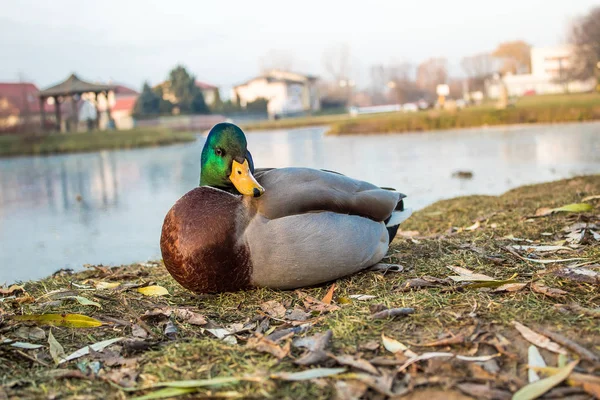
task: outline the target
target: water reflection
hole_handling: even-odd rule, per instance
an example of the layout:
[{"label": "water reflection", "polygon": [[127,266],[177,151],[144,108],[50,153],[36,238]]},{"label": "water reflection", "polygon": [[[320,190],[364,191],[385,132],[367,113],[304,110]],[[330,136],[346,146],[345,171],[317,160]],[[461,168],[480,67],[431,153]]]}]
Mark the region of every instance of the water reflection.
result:
[{"label": "water reflection", "polygon": [[[0,282],[42,277],[64,267],[79,268],[85,263],[120,264],[160,257],[158,242],[163,216],[178,198],[197,184],[199,177],[199,157],[204,138],[200,137],[196,143],[159,148],[44,157],[29,157],[0,160]],[[393,186],[408,194],[410,205],[419,208],[440,199],[469,194],[499,194],[515,186],[583,174],[600,173],[600,124],[567,125],[500,128],[397,135],[323,137],[323,128],[314,128],[249,134],[248,141],[257,166],[303,166],[331,169],[384,186]],[[453,179],[450,174],[457,170],[472,170],[475,176],[470,180]]]}]

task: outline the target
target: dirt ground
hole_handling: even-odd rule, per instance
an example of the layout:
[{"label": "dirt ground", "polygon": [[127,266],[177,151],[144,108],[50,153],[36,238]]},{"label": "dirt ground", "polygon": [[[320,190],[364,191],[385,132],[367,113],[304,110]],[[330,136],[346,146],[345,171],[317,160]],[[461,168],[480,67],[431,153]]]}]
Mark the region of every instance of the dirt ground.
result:
[{"label": "dirt ground", "polygon": [[[59,271],[51,277],[0,289],[0,399],[38,398],[43,399],[218,398],[459,399],[561,398],[589,399],[600,394],[600,175],[518,188],[500,196],[473,196],[441,201],[415,213],[403,226],[380,270],[363,272],[322,286],[294,291],[257,290],[200,296],[184,290],[170,277],[160,262],[117,267],[89,266],[83,272]],[[576,207],[576,212],[550,212],[551,208],[582,202],[592,207]]]}]

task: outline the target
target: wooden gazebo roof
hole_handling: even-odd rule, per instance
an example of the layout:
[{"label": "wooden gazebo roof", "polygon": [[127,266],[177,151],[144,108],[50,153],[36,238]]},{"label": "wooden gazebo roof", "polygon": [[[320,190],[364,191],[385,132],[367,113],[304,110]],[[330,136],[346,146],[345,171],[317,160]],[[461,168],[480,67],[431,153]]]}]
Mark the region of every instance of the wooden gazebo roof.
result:
[{"label": "wooden gazebo roof", "polygon": [[57,96],[67,96],[91,92],[96,93],[107,92],[110,90],[114,90],[115,87],[111,85],[96,84],[84,81],[78,78],[75,74],[71,74],[65,81],[40,91],[37,95],[41,98],[45,98]]}]

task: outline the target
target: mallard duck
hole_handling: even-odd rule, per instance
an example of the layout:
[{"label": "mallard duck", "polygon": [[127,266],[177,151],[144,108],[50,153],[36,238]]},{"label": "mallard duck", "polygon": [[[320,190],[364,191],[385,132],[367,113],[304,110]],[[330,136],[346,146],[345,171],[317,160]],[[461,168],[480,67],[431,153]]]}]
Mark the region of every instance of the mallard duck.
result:
[{"label": "mallard duck", "polygon": [[165,266],[172,276],[185,288],[198,293],[233,291],[254,287],[289,289],[314,285],[334,280],[358,272],[379,262],[384,257],[400,223],[410,216],[410,210],[405,210],[403,204],[404,195],[393,190],[350,178],[335,172],[305,168],[285,168],[255,169],[244,132],[234,124],[220,122],[210,130],[201,154],[200,186],[190,191],[178,200],[165,216],[160,243]]}]

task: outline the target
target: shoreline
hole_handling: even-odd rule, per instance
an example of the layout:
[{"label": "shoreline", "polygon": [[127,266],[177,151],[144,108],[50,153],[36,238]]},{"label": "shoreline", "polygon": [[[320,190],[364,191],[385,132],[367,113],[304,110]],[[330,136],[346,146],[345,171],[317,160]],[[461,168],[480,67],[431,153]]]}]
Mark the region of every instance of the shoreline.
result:
[{"label": "shoreline", "polygon": [[98,131],[60,134],[56,133],[33,135],[20,134],[0,135],[0,159],[33,156],[48,156],[65,154],[86,153],[108,150],[124,150],[140,148],[157,147],[192,142],[197,139],[196,134],[191,132],[182,132],[174,131],[164,128],[135,128],[130,130],[116,131]]},{"label": "shoreline", "polygon": [[394,112],[353,116],[347,114],[325,115],[313,117],[309,116],[261,122],[242,124],[242,129],[249,132],[258,130],[263,131],[319,126],[328,126],[327,135],[340,135],[417,132],[469,128],[504,125],[548,123],[561,123],[595,121],[600,120],[600,94],[594,93],[581,94],[536,96],[520,98],[515,105],[504,109],[497,109],[492,104],[470,107],[460,110],[426,110],[415,112]]}]

